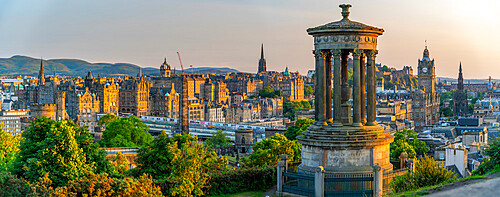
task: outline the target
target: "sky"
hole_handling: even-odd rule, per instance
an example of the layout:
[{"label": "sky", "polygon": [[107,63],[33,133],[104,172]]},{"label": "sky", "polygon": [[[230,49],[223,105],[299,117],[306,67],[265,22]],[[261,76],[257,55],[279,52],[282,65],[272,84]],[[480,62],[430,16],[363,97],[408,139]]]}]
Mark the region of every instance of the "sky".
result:
[{"label": "sky", "polygon": [[184,64],[196,67],[230,67],[246,72],[256,72],[260,55],[260,46],[263,42],[268,70],[283,71],[287,65],[291,71],[298,71],[303,74],[314,68],[313,39],[307,34],[306,29],[342,19],[339,4],[348,3],[352,5],[349,19],[385,29],[384,35],[379,37],[377,62],[399,69],[407,65],[412,66],[416,72],[417,62],[422,55],[426,39],[431,58],[435,59],[437,76],[457,78],[458,66],[461,61],[465,78],[500,78],[500,11],[500,0],[424,0],[412,1],[390,0],[228,0],[84,0],[77,1],[43,0],[0,0],[0,58],[23,55],[47,59],[62,58],[77,58],[92,62],[105,62],[112,63],[123,62],[136,64],[145,67],[159,67],[165,58],[174,67],[180,68],[176,52],[180,52]]}]

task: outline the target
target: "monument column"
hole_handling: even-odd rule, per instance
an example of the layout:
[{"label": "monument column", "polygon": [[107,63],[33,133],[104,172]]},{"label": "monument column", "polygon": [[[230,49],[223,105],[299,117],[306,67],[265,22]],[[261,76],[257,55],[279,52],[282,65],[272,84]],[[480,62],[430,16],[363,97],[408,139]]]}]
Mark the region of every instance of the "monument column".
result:
[{"label": "monument column", "polygon": [[330,51],[323,51],[324,64],[325,74],[325,91],[325,100],[326,108],[325,115],[325,119],[327,123],[331,123],[333,122],[332,115],[332,73],[331,66],[332,62],[331,61],[332,57],[331,53],[328,52]]},{"label": "monument column", "polygon": [[350,86],[348,83],[348,58],[350,51],[350,50],[343,49],[342,51],[341,49],[341,63],[340,61],[341,73],[341,114],[340,112],[341,120],[343,125],[351,125],[352,123],[351,110],[351,106],[348,102],[350,98],[352,91]]},{"label": "monument column", "polygon": [[360,74],[361,76],[360,69],[360,57],[363,51],[364,50],[358,49],[354,49],[353,54],[353,122],[352,126],[362,126],[361,119],[361,89]]},{"label": "monument column", "polygon": [[342,51],[339,49],[335,49],[331,51],[333,57],[334,77],[334,105],[333,103],[334,108],[333,112],[335,116],[334,117],[333,126],[342,126],[341,114],[340,110],[341,110],[341,62],[341,55]]},{"label": "monument column", "polygon": [[365,53],[361,53],[360,58],[360,88],[361,112],[361,123],[364,124],[366,123],[366,91],[365,72],[365,59],[366,53],[364,52]]},{"label": "monument column", "polygon": [[323,53],[319,50],[315,50],[314,52],[316,60],[316,82],[317,82],[315,90],[316,89],[315,99],[316,103],[315,105],[316,107],[315,112],[316,116],[316,120],[315,124],[318,125],[327,125],[326,123],[325,114],[326,110],[325,99],[326,99],[325,94],[326,90],[325,75],[325,70]]},{"label": "monument column", "polygon": [[376,85],[375,60],[376,54],[379,52],[376,50],[370,50],[368,54],[367,55],[367,81],[368,85],[367,96],[367,106],[368,104],[367,113],[367,121],[366,125],[371,126],[379,125],[378,124],[376,120]]}]

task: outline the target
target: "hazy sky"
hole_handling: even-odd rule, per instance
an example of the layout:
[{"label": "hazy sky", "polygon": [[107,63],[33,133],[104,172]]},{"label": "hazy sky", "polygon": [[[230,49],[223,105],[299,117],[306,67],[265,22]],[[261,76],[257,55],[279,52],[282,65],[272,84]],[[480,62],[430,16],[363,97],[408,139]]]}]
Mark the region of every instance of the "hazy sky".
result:
[{"label": "hazy sky", "polygon": [[58,0],[0,0],[0,57],[9,57],[16,54],[48,58],[78,58],[93,62],[126,62],[148,67],[159,67],[165,55],[171,65],[180,68],[176,53],[180,51],[184,65],[223,67],[232,67],[241,71],[256,72],[260,53],[260,43],[264,44],[268,70],[283,70],[288,65],[291,71],[297,70],[303,74],[313,67],[313,38],[306,34],[306,29],[341,19],[339,3],[352,3],[350,19],[383,28],[386,32],[379,39],[379,53],[377,62],[401,69],[405,65],[413,66],[415,70],[424,48],[424,40],[428,41],[431,58],[435,58],[437,76],[457,77],[458,65],[461,60],[465,78],[486,78],[490,75],[495,78],[500,78],[500,1],[496,0],[403,0],[245,0],[157,0],[153,1],[101,0],[64,1]]}]

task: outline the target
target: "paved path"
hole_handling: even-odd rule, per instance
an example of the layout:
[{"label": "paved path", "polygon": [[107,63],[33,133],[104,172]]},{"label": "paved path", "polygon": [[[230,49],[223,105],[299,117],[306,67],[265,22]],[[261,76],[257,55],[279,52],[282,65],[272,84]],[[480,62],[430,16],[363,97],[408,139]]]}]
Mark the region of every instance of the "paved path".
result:
[{"label": "paved path", "polygon": [[465,186],[450,190],[439,192],[434,193],[426,196],[433,197],[474,197],[478,196],[493,197],[498,196],[500,197],[500,178],[495,178],[493,179],[485,180],[485,181],[469,185],[465,185]]}]

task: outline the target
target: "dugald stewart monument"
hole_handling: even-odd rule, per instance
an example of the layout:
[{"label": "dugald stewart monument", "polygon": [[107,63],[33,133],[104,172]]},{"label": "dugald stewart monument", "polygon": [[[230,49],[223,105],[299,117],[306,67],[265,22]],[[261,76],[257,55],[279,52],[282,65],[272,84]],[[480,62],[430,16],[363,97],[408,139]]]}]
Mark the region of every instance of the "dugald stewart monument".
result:
[{"label": "dugald stewart monument", "polygon": [[[314,37],[315,77],[315,123],[297,138],[302,145],[302,162],[298,170],[312,174],[318,166],[322,166],[327,174],[347,172],[352,173],[365,173],[373,172],[373,167],[379,165],[384,171],[390,171],[394,168],[390,161],[390,144],[394,138],[389,131],[385,131],[376,121],[376,87],[375,64],[377,52],[377,38],[384,33],[383,29],[349,20],[349,4],[342,4],[342,20],[307,29],[308,34]],[[348,58],[350,54],[353,59],[353,82],[351,86],[348,82]],[[352,106],[348,102],[352,95]],[[333,73],[333,87],[331,81]]]}]

